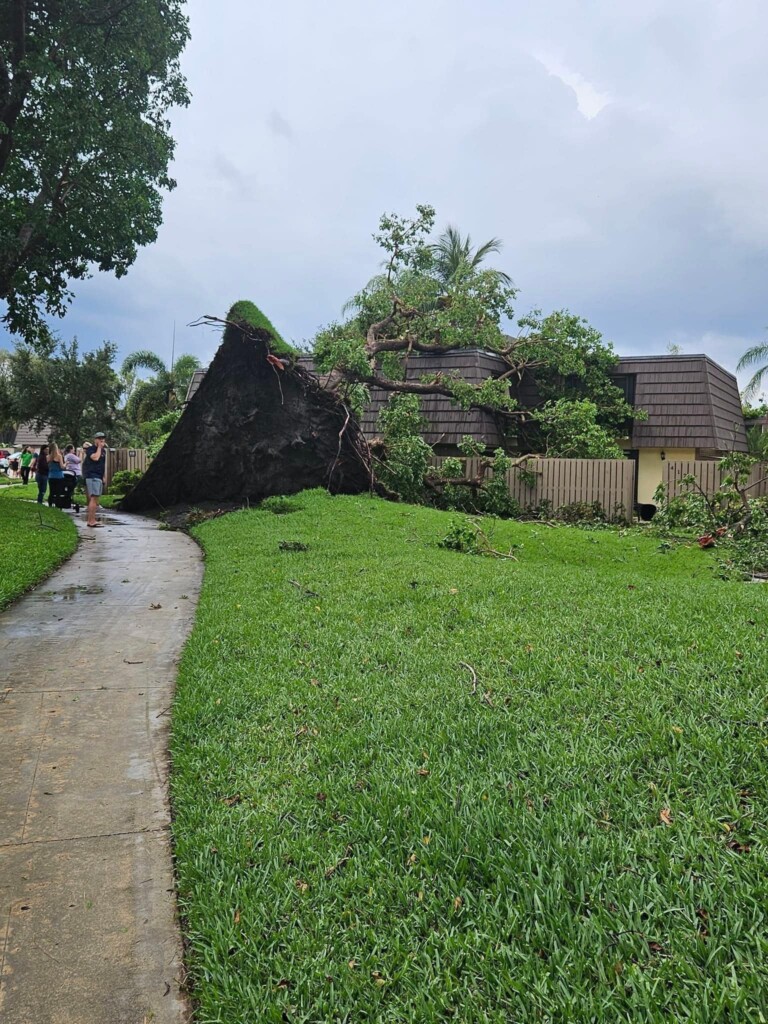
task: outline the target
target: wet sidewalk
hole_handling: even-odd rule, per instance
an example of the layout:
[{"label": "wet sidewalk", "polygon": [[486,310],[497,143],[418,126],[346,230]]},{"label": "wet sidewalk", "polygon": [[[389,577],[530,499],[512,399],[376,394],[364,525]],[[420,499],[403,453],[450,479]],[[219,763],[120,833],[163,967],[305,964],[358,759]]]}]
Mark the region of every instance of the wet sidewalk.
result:
[{"label": "wet sidewalk", "polygon": [[109,512],[103,529],[81,529],[81,544],[70,562],[0,616],[0,1019],[5,1024],[174,1024],[187,1020],[187,1007],[180,991],[181,949],[175,914],[166,781],[169,716],[178,657],[193,620],[203,565],[197,546],[184,534],[158,530],[154,521]]}]

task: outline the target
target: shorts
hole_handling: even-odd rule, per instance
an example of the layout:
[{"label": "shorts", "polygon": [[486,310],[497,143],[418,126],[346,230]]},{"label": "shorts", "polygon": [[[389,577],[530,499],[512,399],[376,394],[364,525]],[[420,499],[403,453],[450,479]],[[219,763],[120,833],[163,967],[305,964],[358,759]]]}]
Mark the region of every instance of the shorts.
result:
[{"label": "shorts", "polygon": [[103,494],[104,483],[102,478],[85,478],[85,486],[87,497],[100,496]]}]

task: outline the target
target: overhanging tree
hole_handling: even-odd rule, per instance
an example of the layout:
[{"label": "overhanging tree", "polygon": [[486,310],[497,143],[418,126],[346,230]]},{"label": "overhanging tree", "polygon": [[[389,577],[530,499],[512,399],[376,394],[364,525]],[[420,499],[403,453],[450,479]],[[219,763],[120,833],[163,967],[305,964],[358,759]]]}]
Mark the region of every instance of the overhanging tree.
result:
[{"label": "overhanging tree", "polygon": [[[513,322],[516,291],[508,276],[486,266],[473,256],[470,242],[454,230],[432,244],[428,239],[434,223],[434,209],[420,205],[414,218],[384,215],[374,237],[387,255],[384,272],[368,283],[345,307],[350,314],[345,321],[331,324],[316,335],[314,351],[318,367],[341,392],[359,403],[365,400],[358,388],[377,388],[394,395],[445,395],[463,409],[483,408],[518,423],[532,419],[530,410],[522,408],[510,393],[510,383],[522,381],[524,374],[534,372],[543,403],[556,400],[591,401],[596,407],[595,419],[610,440],[635,413],[608,375],[618,360],[610,346],[586,321],[563,310],[543,316],[537,311],[517,320],[518,334],[505,334],[506,322]],[[423,374],[419,379],[406,378],[405,360],[414,353],[445,355],[463,348],[480,348],[497,354],[508,368],[498,377],[473,385],[451,370]],[[414,422],[414,408],[402,406],[404,415]],[[498,240],[492,239],[483,255],[498,248]]]},{"label": "overhanging tree", "polygon": [[189,34],[182,0],[8,0],[0,5],[0,221],[0,298],[7,302],[5,320],[10,330],[32,340],[42,331],[42,311],[62,316],[69,298],[68,281],[88,277],[91,266],[123,276],[135,259],[138,247],[154,241],[161,221],[161,193],[176,185],[167,172],[174,148],[167,113],[173,105],[187,105],[188,94],[178,61]]}]

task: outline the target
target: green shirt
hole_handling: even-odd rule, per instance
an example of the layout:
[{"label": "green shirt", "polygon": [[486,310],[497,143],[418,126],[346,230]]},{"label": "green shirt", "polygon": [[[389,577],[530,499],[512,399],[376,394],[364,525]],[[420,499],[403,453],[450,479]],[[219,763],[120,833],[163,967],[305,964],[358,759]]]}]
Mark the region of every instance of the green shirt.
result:
[{"label": "green shirt", "polygon": [[21,465],[24,467],[29,467],[34,457],[34,453],[28,452],[21,455]]}]

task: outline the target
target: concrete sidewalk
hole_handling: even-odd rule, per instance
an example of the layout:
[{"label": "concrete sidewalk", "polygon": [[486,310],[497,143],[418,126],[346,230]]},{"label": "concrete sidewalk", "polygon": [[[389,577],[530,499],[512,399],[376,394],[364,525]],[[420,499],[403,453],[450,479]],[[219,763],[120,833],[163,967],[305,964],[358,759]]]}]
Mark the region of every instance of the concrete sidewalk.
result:
[{"label": "concrete sidewalk", "polygon": [[62,569],[0,616],[0,1020],[8,1024],[175,1024],[187,1020],[188,1010],[181,990],[181,942],[175,916],[167,792],[167,732],[178,655],[192,624],[202,573],[202,560],[195,544],[182,533],[158,531],[154,521],[108,512],[103,529],[83,529],[79,550]]}]

